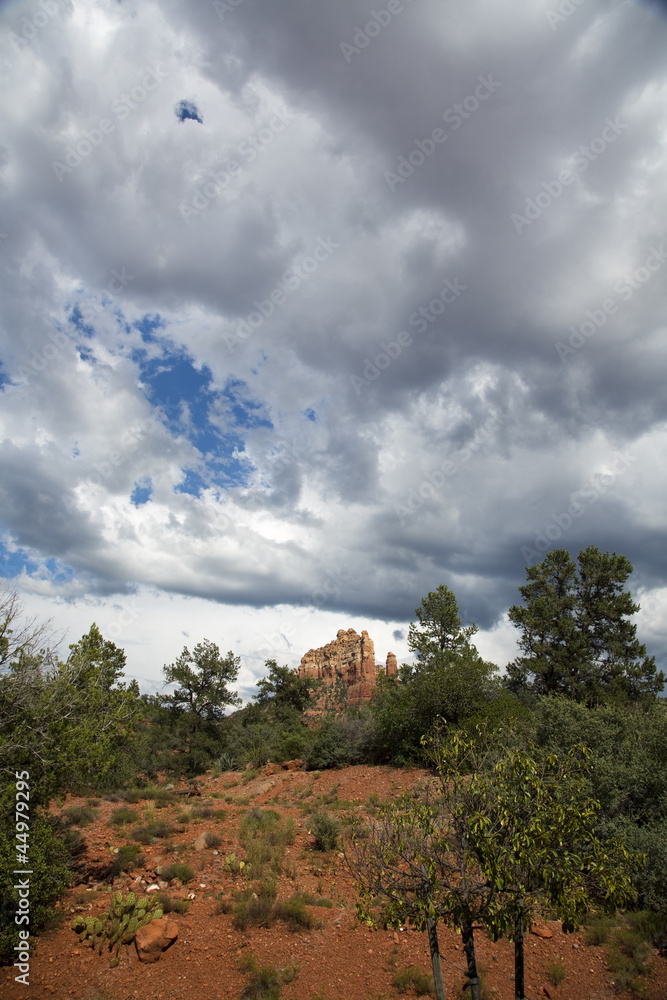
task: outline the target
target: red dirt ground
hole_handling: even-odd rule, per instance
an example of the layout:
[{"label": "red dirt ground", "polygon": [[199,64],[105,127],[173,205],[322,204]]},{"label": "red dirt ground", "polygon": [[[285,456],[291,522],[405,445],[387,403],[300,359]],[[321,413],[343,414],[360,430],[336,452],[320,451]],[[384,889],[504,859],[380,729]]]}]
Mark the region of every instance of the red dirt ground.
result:
[{"label": "red dirt ground", "polygon": [[[373,792],[384,802],[424,778],[425,772],[360,766],[322,773],[280,772],[269,777],[261,774],[243,786],[240,774],[207,775],[201,782],[202,799],[188,799],[158,811],[157,818],[172,820],[179,808],[206,803],[226,810],[225,818],[190,821],[184,832],[174,835],[170,843],[185,846],[177,858],[195,868],[195,878],[186,886],[168,889],[171,896],[195,895],[187,915],[173,914],[180,931],[177,942],[153,966],[139,963],[134,946],[124,949],[119,967],[110,970],[107,959],[81,946],[69,923],[76,912],[102,914],[109,906],[107,889],[72,888],[62,906],[67,918],[61,927],[38,938],[33,944],[29,987],[14,982],[15,969],[0,969],[1,1000],[172,1000],[238,1000],[248,978],[239,968],[239,957],[253,951],[259,964],[270,964],[279,969],[298,962],[298,975],[282,987],[283,1000],[389,1000],[400,996],[392,982],[396,970],[413,964],[430,973],[427,936],[416,931],[372,931],[355,923],[355,892],[340,853],[324,854],[315,850],[304,813],[297,808],[298,795],[313,787],[303,803],[329,795],[336,785],[338,800],[364,805]],[[322,929],[290,933],[280,921],[270,929],[251,927],[244,933],[233,928],[231,914],[215,914],[218,899],[245,884],[222,870],[226,853],[244,854],[238,842],[238,821],[248,809],[257,806],[276,808],[283,815],[293,816],[299,826],[295,844],[287,848],[277,895],[285,899],[298,889],[318,893],[318,888],[335,901],[333,909],[312,908],[311,913],[324,924]],[[558,922],[550,922],[551,939],[530,935],[526,943],[526,994],[533,1000],[606,1000],[637,995],[617,992],[605,961],[605,948],[585,945],[583,934],[564,935]],[[504,940],[494,943],[480,931],[476,936],[478,963],[485,972],[485,996],[497,1000],[513,1000],[513,943]],[[96,864],[108,862],[110,848],[131,842],[105,821],[118,803],[101,800],[99,819],[82,830],[87,846],[86,862]],[[460,939],[453,931],[438,926],[448,1000],[460,999],[465,967]],[[156,865],[176,860],[162,842],[142,848],[146,860],[143,870],[117,879],[113,886],[126,892],[136,874],[152,879]],[[645,1000],[667,1000],[667,959],[653,955],[653,976],[646,981]],[[194,839],[205,830],[222,836],[219,852],[193,850]],[[559,987],[552,986],[547,969],[551,961],[564,965],[568,973]],[[65,806],[85,803],[85,799],[69,798]],[[131,806],[142,818],[145,802]],[[335,813],[335,802],[323,806]]]}]

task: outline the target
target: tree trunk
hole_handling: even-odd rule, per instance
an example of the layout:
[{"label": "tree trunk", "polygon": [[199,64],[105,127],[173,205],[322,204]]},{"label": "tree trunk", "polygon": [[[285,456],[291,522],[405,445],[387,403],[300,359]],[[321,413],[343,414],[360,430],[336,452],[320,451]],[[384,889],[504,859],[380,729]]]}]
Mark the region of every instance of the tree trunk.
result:
[{"label": "tree trunk", "polygon": [[464,990],[469,987],[471,991],[470,1000],[481,1000],[480,991],[480,981],[478,975],[476,963],[474,940],[474,934],[472,922],[465,922],[462,927],[462,935],[463,947],[466,955],[468,968],[468,980],[464,986]]},{"label": "tree trunk", "polygon": [[427,921],[427,927],[436,996],[437,1000],[446,1000],[446,995],[443,977],[436,926],[436,919],[428,916]]},{"label": "tree trunk", "polygon": [[[446,1000],[446,996],[443,977],[436,926],[436,918],[428,916],[427,919],[427,927],[433,974],[436,996],[437,1000]],[[429,883],[427,870],[425,865],[421,866],[422,887],[424,891],[425,898],[428,899],[429,895]]]},{"label": "tree trunk", "polygon": [[524,1000],[524,943],[523,912],[520,908],[515,918],[514,940],[515,962],[515,1000]]}]

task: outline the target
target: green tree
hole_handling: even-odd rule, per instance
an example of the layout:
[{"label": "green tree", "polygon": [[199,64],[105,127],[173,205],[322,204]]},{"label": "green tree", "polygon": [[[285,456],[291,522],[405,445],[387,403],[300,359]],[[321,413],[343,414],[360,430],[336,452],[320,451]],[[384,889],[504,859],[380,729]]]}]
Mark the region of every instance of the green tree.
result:
[{"label": "green tree", "polygon": [[446,586],[441,584],[432,592],[422,599],[420,606],[415,609],[419,625],[411,623],[408,632],[408,647],[417,654],[419,666],[426,664],[436,655],[446,650],[458,652],[465,651],[471,648],[476,652],[475,648],[470,646],[470,638],[479,631],[475,624],[466,628],[462,627],[459,615],[457,602],[454,593]]},{"label": "green tree", "polygon": [[493,937],[508,931],[515,944],[515,1000],[524,1000],[524,932],[529,929],[535,916],[555,909],[566,930],[574,930],[591,905],[597,903],[610,912],[637,899],[631,884],[631,859],[628,850],[618,838],[599,838],[596,828],[600,804],[587,794],[590,750],[577,745],[564,757],[506,746],[489,769],[488,758],[479,765],[475,743],[456,734],[444,752],[438,747],[439,775],[449,782],[452,771],[471,770],[469,793],[477,811],[470,816],[469,831],[470,843],[484,872],[497,890],[497,904],[486,920]]},{"label": "green tree", "polygon": [[590,705],[609,699],[622,699],[633,702],[653,700],[664,684],[664,674],[656,668],[655,659],[646,655],[646,647],[636,639],[637,625],[627,619],[640,609],[624,586],[633,566],[626,557],[599,551],[596,547],[590,546],[579,553],[578,568],[565,549],[552,550],[540,564],[527,569],[528,584],[519,588],[526,605],[510,607],[509,619],[522,633],[518,644],[523,654],[507,666],[507,685],[514,692],[528,691],[535,695],[558,693]]},{"label": "green tree", "polygon": [[164,702],[174,709],[190,711],[197,720],[218,720],[222,718],[226,707],[241,704],[241,698],[227,687],[229,683],[236,681],[240,667],[240,657],[235,657],[231,650],[223,659],[216,644],[205,639],[195,646],[192,653],[185,647],[175,663],[163,666],[166,683],[179,685],[173,693],[164,696]]},{"label": "green tree", "polygon": [[298,674],[287,666],[278,666],[276,659],[267,659],[264,666],[270,670],[267,677],[261,679],[257,682],[258,694],[253,698],[260,707],[272,706],[278,719],[295,713],[301,716],[310,703],[310,692],[316,687],[316,682],[310,678],[300,678]]},{"label": "green tree", "polygon": [[459,651],[447,650],[431,655],[427,666],[415,673],[402,672],[402,684],[393,678],[384,678],[380,675],[377,694],[372,706],[374,723],[373,752],[377,761],[393,760],[400,764],[421,762],[424,755],[420,737],[430,731],[438,717],[444,717],[452,727],[462,727],[471,716],[483,716],[486,712],[494,709],[502,699],[502,690],[495,665],[483,660],[474,647],[468,646]]},{"label": "green tree", "polygon": [[445,1000],[437,928],[438,922],[460,929],[467,965],[471,1000],[480,1000],[480,983],[477,969],[474,936],[475,925],[486,922],[495,906],[496,890],[481,866],[470,841],[469,825],[477,810],[468,775],[453,771],[448,782],[440,784],[438,796],[431,789],[404,795],[381,810],[380,819],[370,822],[370,829],[354,835],[344,854],[359,893],[357,916],[375,927],[375,902],[378,896],[383,899],[382,924],[395,929],[407,923],[427,932],[437,999]]}]

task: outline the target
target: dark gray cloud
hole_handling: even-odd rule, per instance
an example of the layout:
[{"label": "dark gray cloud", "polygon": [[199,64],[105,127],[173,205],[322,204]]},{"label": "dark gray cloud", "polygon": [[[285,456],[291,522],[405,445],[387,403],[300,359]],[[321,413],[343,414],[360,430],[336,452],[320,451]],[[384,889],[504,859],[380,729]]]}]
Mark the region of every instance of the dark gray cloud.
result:
[{"label": "dark gray cloud", "polygon": [[[404,2],[362,13],[351,0],[316,7],[302,0],[186,5],[179,0],[155,0],[146,4],[61,5],[45,25],[26,2],[3,8],[0,68],[6,93],[0,178],[3,202],[2,371],[14,381],[0,393],[3,433],[2,526],[8,546],[45,566],[52,557],[74,574],[53,593],[119,593],[137,585],[232,605],[314,607],[402,623],[425,592],[444,582],[454,589],[467,619],[490,631],[515,599],[527,565],[553,544],[577,550],[591,543],[629,555],[654,621],[664,601],[665,340],[664,301],[667,259],[665,16],[653,3],[587,1],[555,19],[551,4]],[[184,384],[172,416],[160,409],[159,379],[179,357],[208,378],[205,399]],[[151,481],[150,500],[133,504],[134,489]]]}]

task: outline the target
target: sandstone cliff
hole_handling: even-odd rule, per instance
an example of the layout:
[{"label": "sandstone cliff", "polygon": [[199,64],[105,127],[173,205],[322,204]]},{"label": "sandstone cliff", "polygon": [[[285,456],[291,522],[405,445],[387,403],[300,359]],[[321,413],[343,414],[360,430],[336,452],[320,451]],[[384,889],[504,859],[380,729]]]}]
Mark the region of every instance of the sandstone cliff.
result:
[{"label": "sandstone cliff", "polygon": [[299,677],[321,680],[323,688],[329,688],[339,681],[347,691],[347,701],[353,704],[370,700],[375,692],[377,672],[386,670],[389,676],[397,673],[396,656],[392,653],[388,653],[386,668],[376,664],[374,644],[365,629],[360,635],[351,627],[347,630],[339,629],[336,639],[317,649],[311,649],[302,657],[299,673]]}]

